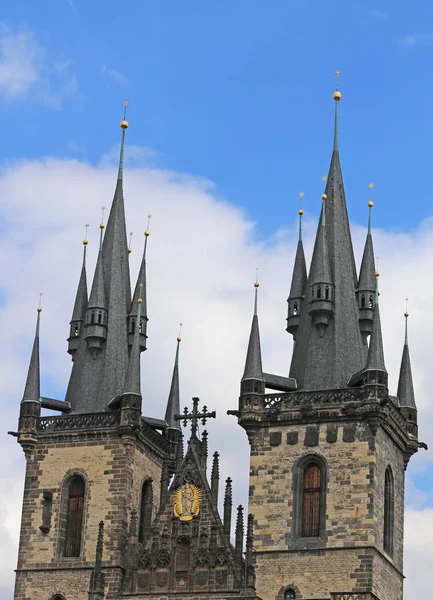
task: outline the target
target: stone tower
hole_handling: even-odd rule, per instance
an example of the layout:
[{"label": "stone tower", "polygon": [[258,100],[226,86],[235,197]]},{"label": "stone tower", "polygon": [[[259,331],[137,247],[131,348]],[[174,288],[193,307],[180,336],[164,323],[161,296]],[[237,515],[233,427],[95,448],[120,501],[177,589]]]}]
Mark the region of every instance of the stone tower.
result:
[{"label": "stone tower", "polygon": [[[238,509],[235,545],[231,543],[231,480],[227,481],[224,503],[224,519],[218,514],[219,463],[215,455],[210,485],[207,478],[207,433],[200,440],[197,431],[198,418],[204,423],[208,415],[205,406],[200,414],[195,400],[192,415],[183,414],[182,420],[193,422],[192,435],[184,458],[180,421],[179,362],[180,336],[177,341],[176,357],[164,421],[143,415],[149,404],[141,396],[140,355],[147,348],[146,253],[149,231],[145,232],[144,252],[134,292],[131,299],[130,278],[123,192],[123,156],[127,122],[125,116],[121,123],[122,135],[117,183],[107,225],[100,224],[100,245],[91,290],[88,297],[86,267],[87,235],[84,241],[84,257],[71,319],[67,350],[72,357],[73,365],[65,400],[41,397],[39,359],[40,306],[38,311],[36,332],[20,412],[18,431],[14,433],[26,455],[26,472],[19,551],[14,600],[117,600],[122,597],[158,599],[164,597],[207,599],[239,598],[255,600],[252,548],[252,516],[247,517],[246,555],[243,551],[244,525],[242,507]],[[42,408],[62,413],[54,416],[40,416]]]},{"label": "stone tower", "polygon": [[403,535],[405,470],[410,458],[419,448],[417,433],[417,411],[414,398],[408,346],[406,335],[397,395],[390,394],[383,350],[379,308],[378,275],[375,270],[370,220],[359,277],[355,265],[338,149],[338,109],[342,93],[334,91],[335,125],[333,151],[310,268],[307,276],[303,247],[300,209],[300,233],[288,303],[287,331],[293,335],[294,343],[289,378],[263,372],[257,310],[257,283],[255,307],[238,408],[234,413],[247,433],[251,445],[249,511],[254,515],[257,592],[264,600],[403,600]]}]

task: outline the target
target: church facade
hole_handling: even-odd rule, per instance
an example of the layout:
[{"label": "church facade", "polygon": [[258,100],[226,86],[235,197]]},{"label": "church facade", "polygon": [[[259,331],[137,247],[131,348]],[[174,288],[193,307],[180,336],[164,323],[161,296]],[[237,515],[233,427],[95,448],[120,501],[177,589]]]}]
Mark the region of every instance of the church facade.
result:
[{"label": "church facade", "polygon": [[[334,146],[310,268],[307,273],[302,237],[302,209],[299,213],[299,238],[288,301],[287,331],[295,340],[289,376],[266,373],[262,366],[258,314],[258,282],[255,288],[255,306],[238,406],[231,411],[248,435],[251,453],[248,511],[236,508],[236,527],[232,533],[232,481],[225,481],[223,515],[219,515],[219,456],[215,452],[209,475],[207,433],[198,434],[198,424],[216,416],[194,398],[192,408],[181,413],[179,402],[179,337],[173,374],[164,420],[152,419],[142,413],[140,357],[147,343],[146,266],[147,233],[143,256],[133,295],[131,290],[123,192],[123,156],[127,121],[123,119],[118,179],[107,225],[101,224],[100,249],[89,296],[87,287],[86,246],[70,326],[68,349],[74,363],[65,399],[61,401],[41,396],[39,368],[39,331],[41,312],[38,308],[36,333],[15,437],[26,455],[26,472],[14,600],[117,600],[124,598],[220,600],[233,598],[273,600],[403,600],[403,541],[405,468],[420,445],[406,329],[397,395],[390,395],[383,350],[378,289],[370,221],[359,275],[354,258],[338,150],[338,107],[342,94],[334,92],[335,110]],[[185,451],[181,423],[191,428]],[[41,415],[42,408],[55,412],[54,416]]]}]

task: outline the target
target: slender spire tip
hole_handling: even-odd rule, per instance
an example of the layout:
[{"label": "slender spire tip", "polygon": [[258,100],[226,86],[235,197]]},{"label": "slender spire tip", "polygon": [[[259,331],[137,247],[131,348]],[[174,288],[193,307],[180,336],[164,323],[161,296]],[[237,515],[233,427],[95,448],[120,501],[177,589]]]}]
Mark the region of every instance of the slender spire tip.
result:
[{"label": "slender spire tip", "polygon": [[370,198],[368,204],[369,209],[368,226],[368,234],[371,234],[371,223],[372,209],[374,205],[372,198],[372,191],[374,187],[374,183],[370,183],[368,187],[369,187],[370,191]]},{"label": "slender spire tip", "polygon": [[299,194],[300,200],[300,207],[298,211],[299,219],[299,241],[302,241],[302,217],[304,213],[304,211],[302,207],[302,203],[304,195],[304,192],[300,192]]},{"label": "slender spire tip", "polygon": [[254,310],[254,314],[255,316],[257,315],[258,305],[258,290],[259,286],[258,277],[258,268],[256,268],[256,280],[254,284],[255,292]]},{"label": "slender spire tip", "polygon": [[336,81],[336,89],[333,94],[333,98],[335,101],[335,106],[334,129],[334,143],[333,147],[334,151],[338,151],[338,104],[341,99],[342,95],[338,88],[338,79],[340,75],[339,71],[335,71]]},{"label": "slender spire tip", "polygon": [[405,345],[408,345],[408,319],[409,315],[408,310],[408,298],[406,298],[406,309],[404,314],[405,320]]},{"label": "slender spire tip", "polygon": [[183,323],[180,323],[179,326],[179,333],[177,339],[178,344],[180,343],[182,339],[181,336],[182,329]]},{"label": "slender spire tip", "polygon": [[123,166],[124,150],[125,136],[125,132],[129,125],[128,121],[126,119],[126,114],[128,103],[126,100],[124,103],[124,117],[120,124],[122,131],[120,154],[118,173],[118,180],[123,180]]},{"label": "slender spire tip", "polygon": [[133,232],[130,232],[129,236],[129,240],[128,249],[127,249],[129,254],[132,253],[132,246],[131,248],[132,242]]}]

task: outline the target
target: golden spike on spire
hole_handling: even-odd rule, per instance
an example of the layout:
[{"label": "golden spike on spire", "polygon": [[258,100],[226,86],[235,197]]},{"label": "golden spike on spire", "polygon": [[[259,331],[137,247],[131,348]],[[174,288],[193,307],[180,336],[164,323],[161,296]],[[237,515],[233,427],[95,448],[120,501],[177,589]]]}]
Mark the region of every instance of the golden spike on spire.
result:
[{"label": "golden spike on spire", "polygon": [[128,253],[130,254],[132,251],[131,244],[133,233],[134,232],[130,232],[129,237],[129,242]]},{"label": "golden spike on spire", "polygon": [[104,224],[104,212],[106,208],[107,207],[103,206],[101,208],[101,218],[100,229],[104,229],[105,225]]},{"label": "golden spike on spire", "polygon": [[336,91],[338,91],[338,79],[341,73],[338,71],[335,72],[336,82]]},{"label": "golden spike on spire", "polygon": [[259,286],[258,277],[258,273],[259,269],[257,266],[256,271],[256,279],[254,285],[255,288],[258,288]]},{"label": "golden spike on spire", "polygon": [[126,119],[126,115],[128,103],[128,101],[125,101],[124,104],[124,114],[123,119],[120,124],[120,127],[123,129],[127,129],[129,124],[128,125],[128,121]]},{"label": "golden spike on spire", "polygon": [[179,334],[177,338],[177,341],[180,342],[182,338],[181,339],[181,334],[183,323],[180,323],[179,326]]},{"label": "golden spike on spire", "polygon": [[370,198],[368,204],[368,205],[370,208],[373,207],[372,195],[372,191],[374,187],[374,183],[370,183],[368,186],[370,190]]},{"label": "golden spike on spire", "polygon": [[[323,182],[326,187],[327,178],[326,176],[323,176],[322,179]],[[323,199],[321,200],[326,200],[327,198],[326,194],[324,193],[323,193],[321,198]]]},{"label": "golden spike on spire", "polygon": [[380,274],[378,269],[379,257],[380,256],[376,256],[376,272],[375,274],[376,278],[379,278]]},{"label": "golden spike on spire", "polygon": [[409,315],[408,310],[408,298],[405,299],[406,305],[406,309],[404,315],[406,319]]},{"label": "golden spike on spire", "polygon": [[147,227],[145,232],[144,234],[147,238],[150,234],[150,230],[149,232],[150,226],[150,219],[152,218],[152,214],[148,214],[148,218]]},{"label": "golden spike on spire", "polygon": [[138,304],[141,304],[142,302],[142,289],[143,285],[141,282],[139,285],[140,290],[139,297],[137,301]]},{"label": "golden spike on spire", "polygon": [[85,226],[85,238],[83,240],[83,245],[86,246],[88,245],[88,241],[87,237],[88,235],[88,231],[89,223],[86,223]]},{"label": "golden spike on spire", "polygon": [[37,309],[37,311],[39,314],[42,310],[42,298],[43,294],[42,291],[39,295],[39,303]]},{"label": "golden spike on spire", "polygon": [[303,198],[305,194],[303,193],[305,192],[301,192],[299,193],[300,201],[300,207],[298,211],[298,213],[301,217],[304,213],[304,211],[302,207]]}]

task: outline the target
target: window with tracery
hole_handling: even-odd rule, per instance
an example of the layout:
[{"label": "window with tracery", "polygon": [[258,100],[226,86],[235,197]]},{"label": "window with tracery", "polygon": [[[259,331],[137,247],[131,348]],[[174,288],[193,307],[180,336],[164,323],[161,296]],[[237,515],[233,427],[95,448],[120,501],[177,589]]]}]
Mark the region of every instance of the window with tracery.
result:
[{"label": "window with tracery", "polygon": [[310,463],[305,466],[303,477],[302,504],[302,537],[319,537],[320,533],[320,521],[321,473],[321,469],[317,463]]},{"label": "window with tracery", "polygon": [[66,525],[64,555],[66,557],[79,557],[81,552],[81,548],[84,514],[85,484],[84,480],[81,476],[77,475],[71,478],[68,485],[67,496],[67,504]]}]

